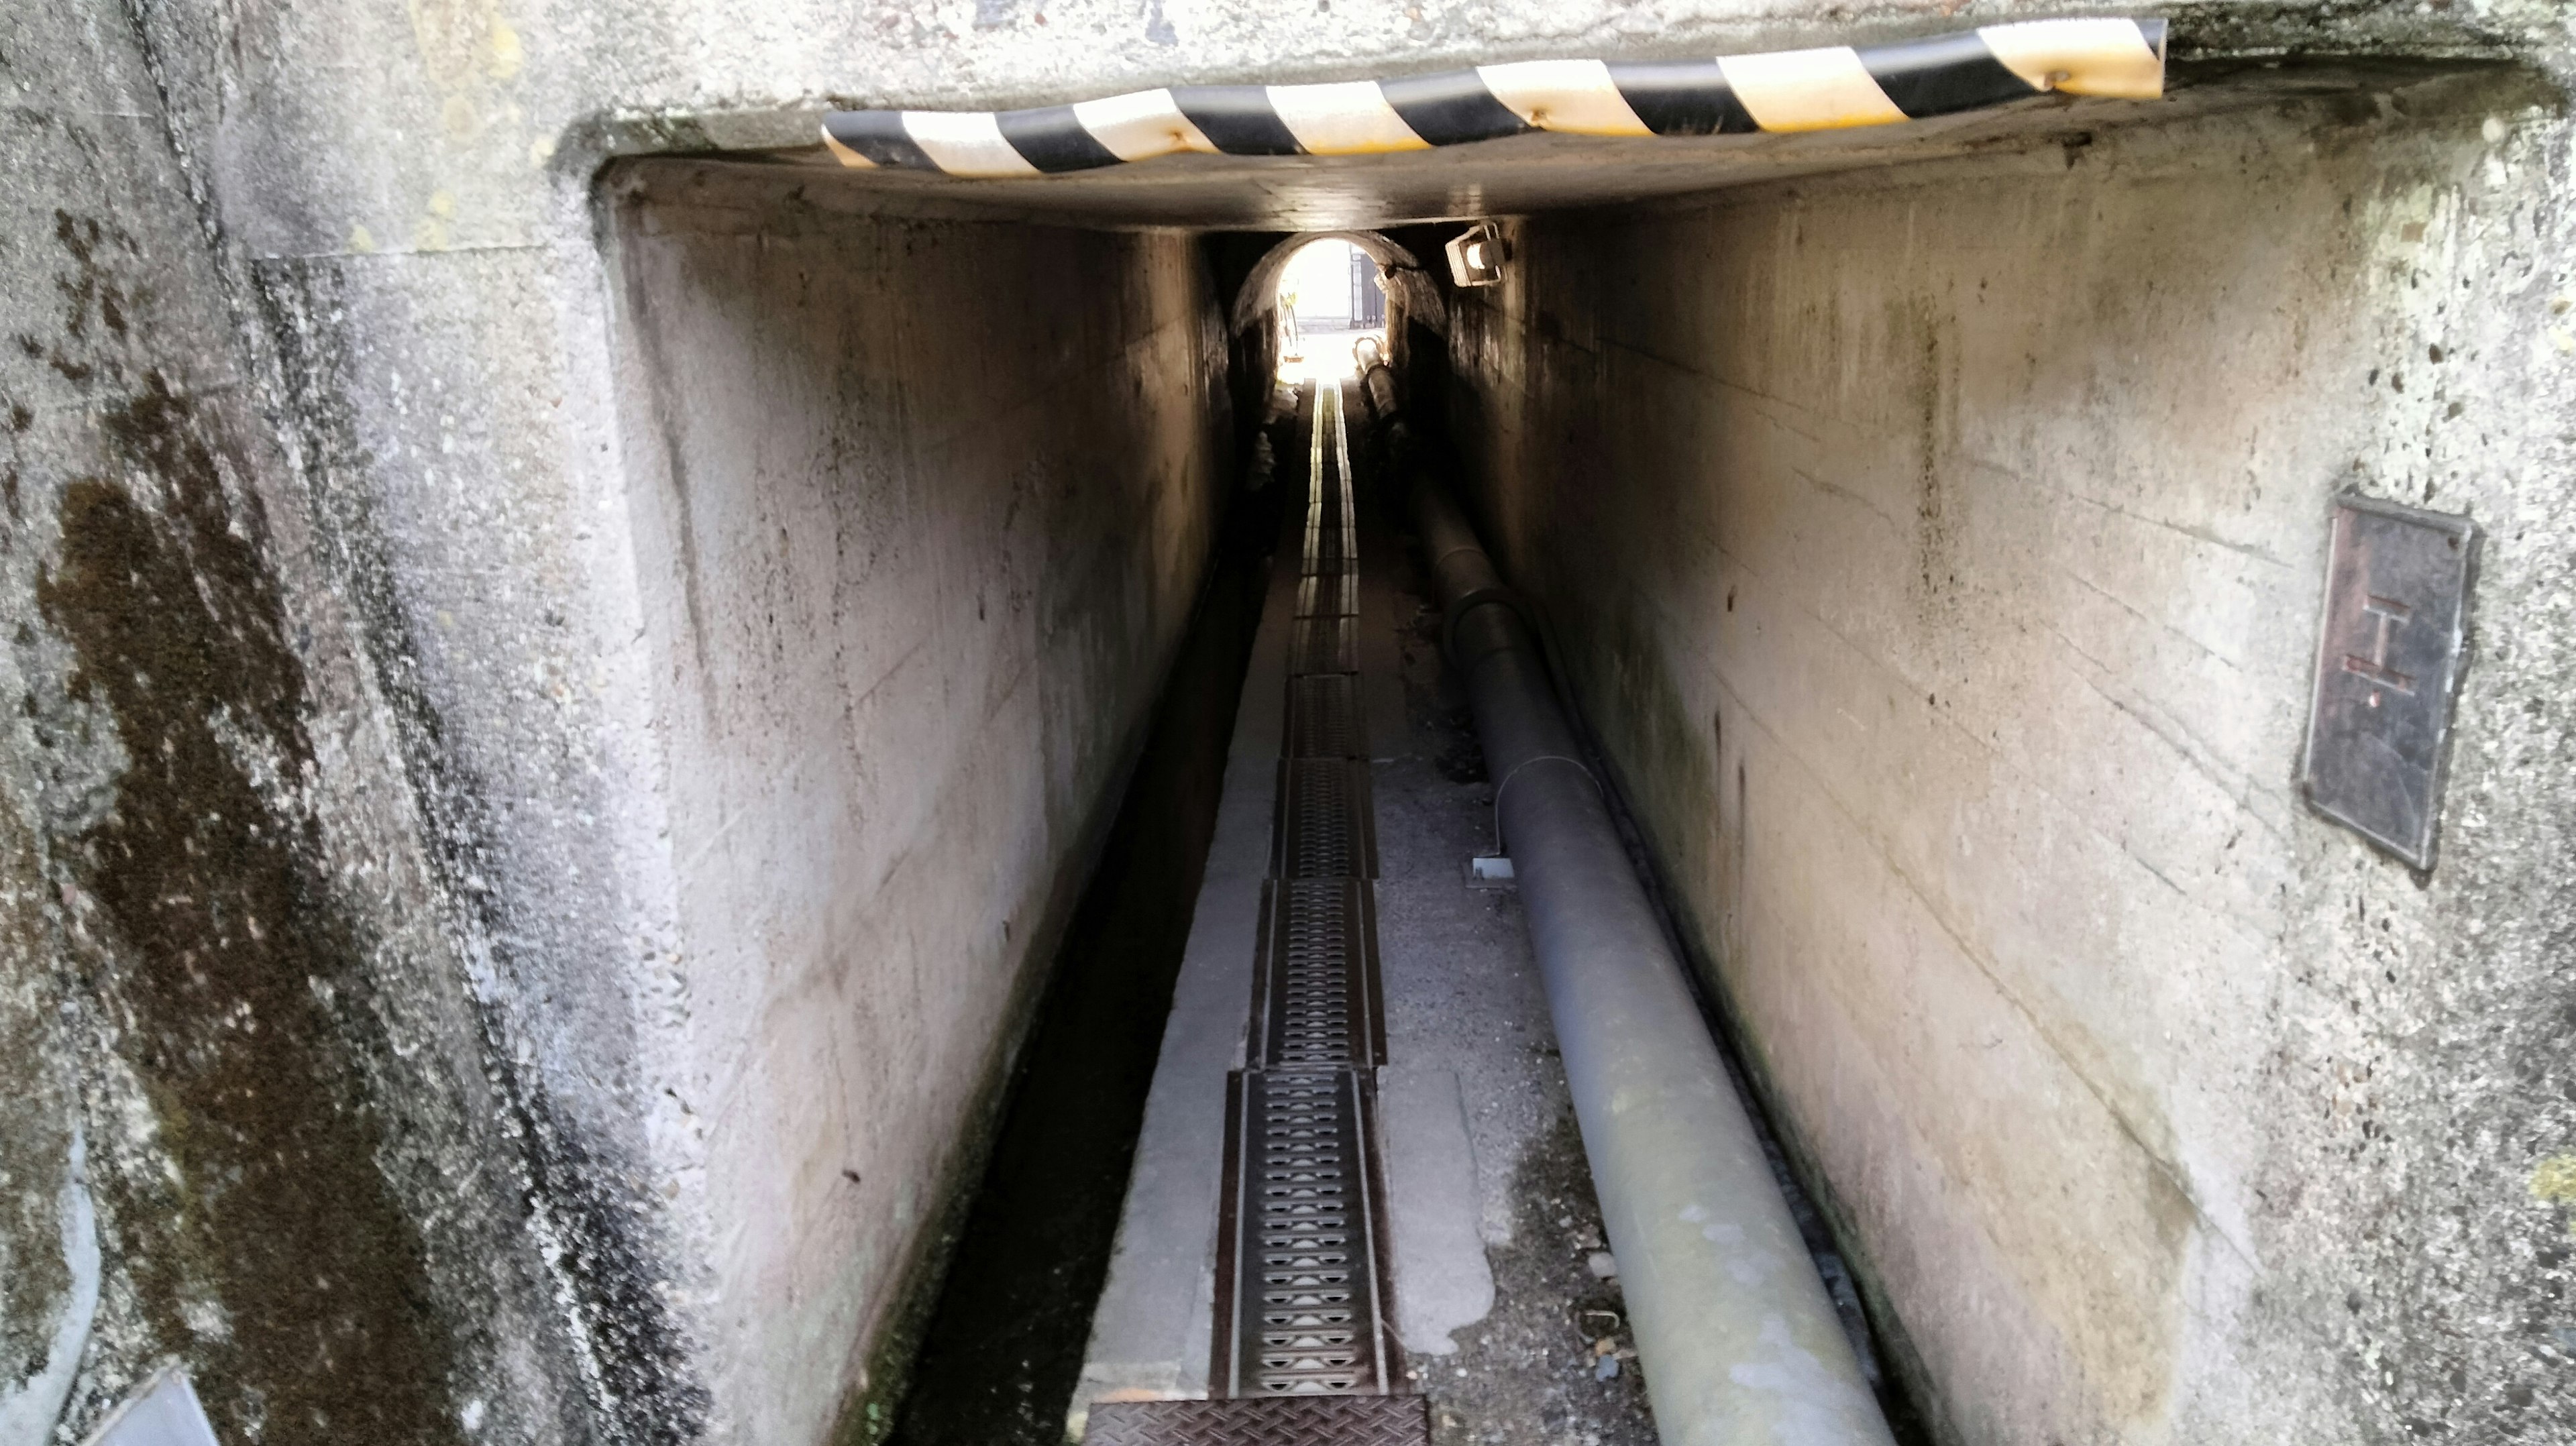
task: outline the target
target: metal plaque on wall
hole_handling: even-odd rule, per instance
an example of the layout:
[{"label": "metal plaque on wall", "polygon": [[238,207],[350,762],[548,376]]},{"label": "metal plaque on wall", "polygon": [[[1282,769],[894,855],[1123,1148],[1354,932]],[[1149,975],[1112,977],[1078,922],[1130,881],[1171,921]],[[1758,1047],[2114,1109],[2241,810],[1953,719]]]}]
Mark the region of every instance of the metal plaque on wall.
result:
[{"label": "metal plaque on wall", "polygon": [[2445,743],[2465,638],[2466,609],[2477,541],[2476,525],[2465,518],[2348,495],[2335,503],[2325,605],[2302,782],[2311,806],[2420,870],[2432,867]]}]

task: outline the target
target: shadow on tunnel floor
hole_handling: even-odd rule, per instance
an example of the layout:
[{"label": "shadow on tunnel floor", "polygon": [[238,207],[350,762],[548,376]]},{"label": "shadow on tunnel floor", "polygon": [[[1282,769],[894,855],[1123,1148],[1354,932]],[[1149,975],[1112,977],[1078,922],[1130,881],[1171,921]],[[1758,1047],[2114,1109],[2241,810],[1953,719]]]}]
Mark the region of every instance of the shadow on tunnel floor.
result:
[{"label": "shadow on tunnel floor", "polygon": [[1235,500],[1205,594],[1175,663],[1095,874],[1071,921],[1013,1082],[1000,1133],[925,1332],[889,1446],[1058,1446],[1111,1255],[1141,1121],[1213,831],[1237,704],[1262,606],[1281,483]]}]

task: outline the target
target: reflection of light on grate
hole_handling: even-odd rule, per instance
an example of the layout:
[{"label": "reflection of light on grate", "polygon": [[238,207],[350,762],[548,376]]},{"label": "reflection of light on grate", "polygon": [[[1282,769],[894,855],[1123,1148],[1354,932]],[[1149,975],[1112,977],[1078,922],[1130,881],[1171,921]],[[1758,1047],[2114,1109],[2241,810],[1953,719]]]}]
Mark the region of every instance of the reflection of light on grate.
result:
[{"label": "reflection of light on grate", "polygon": [[1357,671],[1356,619],[1349,617],[1309,617],[1295,620],[1291,639],[1289,668],[1292,674],[1350,673]]},{"label": "reflection of light on grate", "polygon": [[1359,761],[1308,757],[1284,760],[1279,843],[1274,858],[1276,875],[1283,878],[1375,877],[1376,867],[1368,798],[1367,763]]},{"label": "reflection of light on grate", "polygon": [[1310,530],[1305,539],[1301,569],[1306,575],[1331,574],[1346,570],[1356,554],[1353,536],[1348,529],[1336,526]]},{"label": "reflection of light on grate", "polygon": [[1246,1076],[1247,1108],[1256,1136],[1250,1228],[1253,1309],[1241,1382],[1247,1394],[1319,1394],[1379,1388],[1369,1214],[1361,1147],[1358,1076],[1349,1070],[1257,1072]]},{"label": "reflection of light on grate", "polygon": [[1289,682],[1288,756],[1302,758],[1352,758],[1365,756],[1365,742],[1360,724],[1355,678],[1346,672],[1294,677]]},{"label": "reflection of light on grate", "polygon": [[1334,575],[1308,575],[1301,578],[1298,592],[1297,617],[1354,616],[1357,611],[1357,576],[1354,572],[1344,571]]},{"label": "reflection of light on grate", "polygon": [[1262,1064],[1275,1068],[1366,1066],[1382,1061],[1383,1047],[1379,1037],[1373,909],[1366,881],[1339,878],[1276,881],[1264,898],[1270,924],[1262,957],[1263,1007],[1259,1038]]},{"label": "reflection of light on grate", "polygon": [[1336,486],[1328,482],[1326,486],[1316,491],[1309,502],[1306,525],[1309,536],[1321,530],[1346,529],[1355,524],[1352,515],[1353,502],[1346,483]]},{"label": "reflection of light on grate", "polygon": [[1357,554],[1355,504],[1351,485],[1346,428],[1339,385],[1317,388],[1310,453],[1310,492],[1301,549],[1301,572],[1306,577],[1348,575],[1354,573]]}]

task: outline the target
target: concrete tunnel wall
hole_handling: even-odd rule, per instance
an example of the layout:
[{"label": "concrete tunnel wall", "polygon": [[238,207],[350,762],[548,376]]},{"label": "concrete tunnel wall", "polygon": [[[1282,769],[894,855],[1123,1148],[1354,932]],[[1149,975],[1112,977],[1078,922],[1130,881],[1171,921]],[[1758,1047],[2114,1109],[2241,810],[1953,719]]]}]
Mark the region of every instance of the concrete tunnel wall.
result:
[{"label": "concrete tunnel wall", "polygon": [[829,1426],[864,1351],[886,1339],[937,1211],[962,1199],[997,1086],[1203,580],[1230,466],[1223,314],[1189,236],[882,220],[801,205],[763,175],[733,185],[683,163],[655,163],[612,176],[624,439],[668,818],[675,914],[672,958],[641,1054],[661,1095],[654,1161],[698,1271],[691,1310],[715,1401],[744,1440],[814,1440]]},{"label": "concrete tunnel wall", "polygon": [[257,253],[309,224],[279,187],[205,188],[204,130],[173,138],[187,37],[137,34],[118,13],[13,15],[4,61],[19,82],[45,73],[55,108],[0,117],[16,155],[0,215],[0,617],[0,1065],[0,1440],[78,1442],[155,1370],[185,1367],[224,1441],[680,1442],[874,1437],[921,1264],[972,1173],[1001,1070],[1199,585],[1224,487],[1223,314],[1188,238],[871,221],[799,207],[771,170],[746,191],[638,172],[556,195],[516,147],[539,245],[441,231],[452,197],[388,255],[363,223]]},{"label": "concrete tunnel wall", "polygon": [[[2576,1426],[2564,1166],[2576,1119],[2569,1055],[2576,652],[2576,378],[2570,128],[2544,93],[2494,75],[2402,87],[2383,103],[2301,102],[2250,118],[2080,138],[2039,154],[1753,188],[1659,215],[1517,223],[1504,285],[1454,294],[1449,408],[1470,494],[1515,582],[1540,597],[1571,686],[1624,788],[1777,1120],[1826,1200],[1939,1439],[1971,1443],[2565,1439]],[[2329,500],[2344,489],[2475,516],[2487,531],[2437,869],[2427,882],[2306,809],[2295,788],[2320,611]]]},{"label": "concrete tunnel wall", "polygon": [[[142,46],[108,7],[29,7],[10,14],[5,65],[22,92],[42,76],[46,107],[12,106],[0,120],[13,159],[0,212],[0,418],[0,697],[0,1287],[0,1440],[79,1442],[150,1372],[184,1364],[224,1440],[458,1439],[479,1425],[515,1439],[584,1439],[604,1398],[632,1418],[687,1423],[702,1411],[686,1382],[661,1374],[675,1354],[616,1184],[578,1173],[600,1157],[502,1022],[495,967],[536,936],[490,902],[497,861],[476,847],[465,782],[442,768],[430,711],[414,641],[454,613],[404,615],[384,566],[382,520],[346,486],[364,454],[345,411],[321,407],[281,434],[290,371],[259,337],[292,332],[289,297],[254,295],[209,240]],[[498,701],[571,708],[597,664],[545,669],[512,647]],[[456,415],[414,385],[401,405],[442,430]],[[527,796],[496,787],[480,803],[508,811]],[[562,896],[556,917],[578,928],[584,902]],[[568,773],[596,767],[596,751],[571,749]],[[377,432],[370,462],[402,454]]]}]

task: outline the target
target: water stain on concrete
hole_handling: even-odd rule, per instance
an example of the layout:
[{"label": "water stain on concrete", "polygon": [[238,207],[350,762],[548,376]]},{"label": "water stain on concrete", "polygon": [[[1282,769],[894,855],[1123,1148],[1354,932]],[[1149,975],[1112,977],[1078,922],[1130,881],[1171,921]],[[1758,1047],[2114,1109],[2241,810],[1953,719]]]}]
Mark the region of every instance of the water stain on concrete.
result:
[{"label": "water stain on concrete", "polygon": [[[352,327],[341,319],[356,303],[345,273],[332,266],[300,264],[269,269],[260,296],[288,387],[297,396],[301,450],[316,477],[317,522],[341,557],[336,578],[400,736],[404,785],[420,813],[418,843],[442,894],[461,910],[464,929],[484,941],[499,975],[520,978],[531,966],[519,941],[527,931],[483,878],[495,865],[488,844],[495,831],[484,783],[449,732],[423,681],[413,617],[398,597],[394,543],[364,479],[377,464],[361,438],[355,396],[359,366]],[[554,1297],[585,1384],[589,1420],[610,1440],[663,1443],[696,1439],[708,1412],[707,1392],[688,1370],[690,1350],[663,1289],[668,1271],[655,1252],[651,1206],[638,1198],[613,1142],[602,1141],[511,1048],[503,1005],[480,999],[481,1066],[521,1152],[513,1167],[525,1172],[521,1198],[541,1225]]]},{"label": "water stain on concrete", "polygon": [[[1497,1443],[1501,1446],[1650,1446],[1657,1438],[1617,1282],[1594,1275],[1588,1261],[1606,1245],[1599,1208],[1575,1119],[1567,1109],[1532,1143],[1513,1174],[1514,1228],[1509,1243],[1487,1243],[1487,1257],[1495,1278],[1495,1309],[1485,1320],[1454,1333],[1460,1351],[1450,1356],[1408,1354],[1407,1361],[1431,1403],[1435,1446]],[[1602,1379],[1601,1343],[1607,1341],[1617,1374]]]},{"label": "water stain on concrete", "polygon": [[102,431],[128,480],[87,477],[64,489],[59,555],[37,581],[39,612],[77,653],[71,693],[112,713],[131,762],[110,813],[63,848],[73,879],[124,948],[124,967],[88,982],[123,1020],[118,1047],[146,1090],[171,1170],[161,1177],[115,1172],[100,1182],[113,1241],[152,1333],[192,1365],[200,1394],[222,1439],[276,1443],[454,1439],[448,1330],[433,1311],[421,1240],[377,1165],[383,1128],[351,1059],[349,1002],[362,988],[359,951],[317,872],[314,827],[280,799],[312,764],[303,668],[287,641],[282,598],[263,556],[260,511],[229,501],[216,445],[193,405],[156,372],[103,416]]},{"label": "water stain on concrete", "polygon": [[[0,1423],[5,1421],[14,1396],[53,1365],[54,1330],[73,1294],[73,1271],[63,1252],[51,1247],[63,1238],[61,1175],[73,1144],[58,1063],[49,1033],[60,1011],[60,984],[52,970],[29,968],[16,978],[0,982],[0,1078],[14,1083],[0,1098]],[[36,961],[58,952],[39,911],[37,890],[14,887],[38,874],[36,838],[9,810],[0,809],[0,957]]]}]

